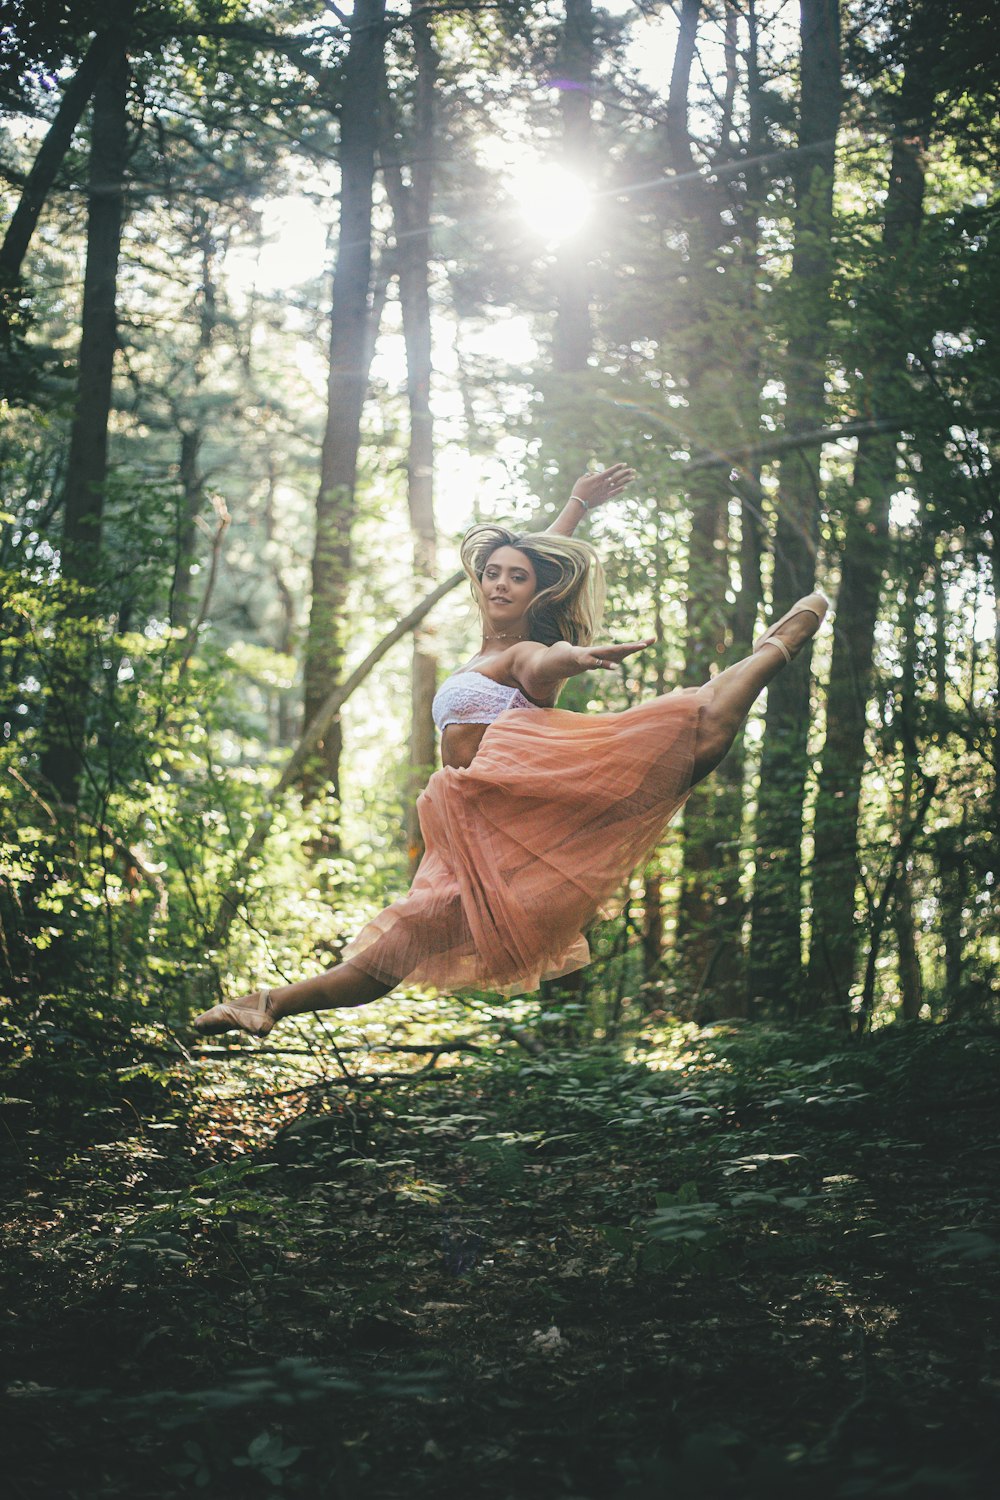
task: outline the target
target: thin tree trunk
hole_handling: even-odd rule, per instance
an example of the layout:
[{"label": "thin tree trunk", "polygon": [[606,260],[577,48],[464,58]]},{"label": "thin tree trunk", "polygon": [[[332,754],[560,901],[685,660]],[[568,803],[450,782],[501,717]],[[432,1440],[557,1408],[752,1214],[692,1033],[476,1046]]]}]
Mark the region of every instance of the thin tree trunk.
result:
[{"label": "thin tree trunk", "polygon": [[[896,439],[874,434],[859,438],[852,499],[848,511],[827,703],[827,726],[816,808],[812,927],[807,994],[812,1008],[834,1005],[847,1015],[857,964],[856,898],[858,874],[858,826],[868,704],[871,693],[875,627],[889,538],[889,509],[897,475]],[[896,296],[906,296],[909,253],[919,234],[923,211],[925,169],[923,156],[929,127],[930,93],[921,77],[911,69],[905,77],[892,155],[883,242],[885,266],[893,268]],[[873,415],[894,403],[895,388],[905,377],[905,346],[887,332],[881,342],[880,359],[866,370],[864,388],[872,393]]]},{"label": "thin tree trunk", "polygon": [[[63,576],[72,583],[91,588],[98,582],[107,474],[108,434],[117,333],[116,304],[118,267],[124,212],[124,190],[127,155],[127,101],[129,73],[123,38],[119,35],[114,55],[109,59],[95,89],[88,184],[88,229],[77,383],[64,497],[64,521],[61,558]],[[42,770],[63,802],[75,803],[81,772],[89,685],[89,654],[85,632],[81,632],[65,661],[52,670]]]},{"label": "thin tree trunk", "polygon": [[[923,978],[916,938],[916,926],[913,909],[912,857],[908,855],[897,883],[895,897],[894,924],[897,942],[901,1004],[901,1016],[903,1020],[915,1020],[919,1018],[924,1002]],[[904,816],[912,806],[912,781],[908,779],[904,804]]]},{"label": "thin tree trunk", "polygon": [[[643,910],[643,978],[648,983],[659,977],[663,953],[663,940],[664,926],[662,905],[663,889],[662,873],[655,857],[644,873]],[[664,627],[662,603],[668,565],[663,530],[662,512],[656,513],[656,531],[654,547],[653,607],[653,633],[657,642],[663,642]],[[656,696],[662,696],[667,690],[665,663],[662,646],[656,651],[654,691]]]},{"label": "thin tree trunk", "polygon": [[[833,194],[835,151],[842,99],[838,0],[800,0],[801,76],[793,263],[789,291],[793,306],[786,365],[786,429],[792,433],[821,425],[825,407],[825,360],[833,267]],[[807,770],[806,747],[810,709],[809,648],[769,685],[758,803],[750,965],[751,996],[786,1014],[797,1006],[803,991],[801,968],[802,908],[802,819]],[[819,529],[819,448],[801,450],[782,463],[773,577],[773,608],[776,616],[814,585]]]},{"label": "thin tree trunk", "polygon": [[205,501],[205,484],[200,462],[204,432],[197,400],[206,376],[206,359],[211,350],[218,318],[214,261],[215,248],[210,220],[203,210],[197,209],[193,235],[201,256],[201,278],[198,338],[191,374],[193,400],[186,414],[175,404],[174,415],[180,434],[178,475],[181,491],[181,506],[177,530],[177,555],[169,602],[169,614],[172,625],[187,628],[193,615],[193,570],[196,559],[198,523]]},{"label": "thin tree trunk", "polygon": [[[903,673],[900,685],[898,726],[903,764],[902,790],[899,822],[902,831],[910,827],[914,816],[914,794],[920,771],[916,740],[917,708],[917,594],[922,579],[919,570],[906,572],[904,617],[901,622],[903,637]],[[913,856],[908,850],[900,865],[894,894],[893,923],[897,941],[898,967],[902,1020],[915,1020],[919,1017],[924,997],[922,973],[916,944],[912,880]],[[906,550],[914,548],[911,540]]]},{"label": "thin tree trunk", "polygon": [[[402,318],[407,365],[407,389],[410,425],[407,479],[415,585],[426,588],[437,573],[437,538],[433,495],[434,461],[433,420],[431,405],[432,346],[429,256],[434,167],[435,89],[438,63],[430,22],[421,12],[412,21],[416,66],[412,130],[410,134],[410,184],[404,183],[396,148],[386,120],[382,157],[394,220]],[[436,745],[431,706],[436,688],[438,663],[431,629],[414,630],[411,679],[411,724],[406,805],[409,872],[412,879],[424,851],[415,801],[434,764]]]},{"label": "thin tree trunk", "polygon": [[[940,913],[939,926],[944,953],[944,989],[942,1010],[950,1018],[958,1017],[961,1007],[960,997],[965,975],[965,905],[967,893],[967,868],[964,854],[968,818],[967,805],[963,800],[959,826],[940,829],[935,839]],[[948,708],[949,664],[946,632],[948,611],[941,545],[939,540],[934,561],[934,687],[938,710],[943,720]]]},{"label": "thin tree trunk", "polygon": [[[733,789],[717,777],[711,777],[694,787],[685,805],[682,833],[683,858],[676,940],[686,992],[699,994],[710,1010],[711,1004],[703,979],[710,969],[714,971],[720,939],[720,919],[724,913],[719,899],[725,880],[726,853],[721,844],[732,837]],[[728,518],[728,489],[722,476],[715,484],[698,483],[689,496],[692,514],[688,546],[684,685],[693,686],[706,682],[721,661],[720,647],[724,647],[729,607],[726,601]]]},{"label": "thin tree trunk", "polygon": [[[279,599],[280,619],[276,648],[286,658],[292,658],[296,620],[296,601],[293,591],[284,575],[276,550],[271,548],[271,576]],[[275,738],[278,746],[287,747],[293,742],[295,710],[289,689],[279,688],[275,695]],[[265,532],[268,543],[273,543],[278,539],[281,529],[276,509],[276,500],[279,471],[273,460],[268,463],[268,482],[264,512]]]},{"label": "thin tree trunk", "polygon": [[[589,173],[592,148],[591,94],[593,85],[594,39],[592,0],[567,0],[559,53],[560,162],[569,170],[586,177]],[[558,246],[555,259],[555,300],[556,312],[552,349],[552,369],[557,378],[557,401],[565,399],[572,409],[577,397],[579,380],[587,371],[593,338],[590,307],[590,279],[585,236],[569,237]],[[566,434],[554,410],[545,441],[547,457],[555,468],[564,499],[580,464],[578,425],[574,411]],[[560,978],[541,982],[541,994],[548,1000],[563,1003],[581,995],[585,981],[584,971],[579,970]]]},{"label": "thin tree trunk", "polygon": [[[733,343],[740,345],[745,315],[743,289],[748,284],[752,301],[757,259],[744,248],[745,225],[735,232],[743,254],[722,285],[716,272],[721,247],[733,234],[724,190],[708,184],[698,172],[689,125],[688,93],[702,7],[696,0],[684,0],[668,95],[666,138],[669,165],[679,181],[678,195],[689,236],[686,370],[691,410],[688,423],[703,439],[728,437],[735,428],[747,437],[757,426],[759,387],[755,366],[742,355],[733,360]],[[738,854],[742,812],[742,759],[735,755],[722,773],[696,786],[686,804],[682,832],[683,861],[677,922],[677,945],[686,992],[696,996],[701,1020],[740,1009],[740,912]],[[727,601],[730,583],[729,509],[731,492],[728,476],[722,472],[697,478],[688,494],[691,516],[688,556],[685,682],[701,684],[723,666],[735,609]],[[726,90],[715,158],[720,163],[732,155],[736,76],[736,15],[727,6],[725,40]]]},{"label": "thin tree trunk", "polygon": [[[341,674],[346,650],[346,602],[352,567],[351,540],[363,406],[367,388],[371,298],[373,189],[378,131],[378,109],[384,70],[384,0],[356,0],[339,108],[341,181],[339,239],[332,289],[327,415],[322,448],[312,569],[312,594],[304,663],[304,708],[306,723],[311,722]],[[302,784],[307,797],[328,784],[335,800],[340,796],[341,727],[338,717],[329,725],[309,765],[303,767]],[[331,809],[331,837],[337,814]]]},{"label": "thin tree trunk", "polygon": [[642,933],[643,978],[646,983],[654,982],[660,976],[662,957],[663,935],[662,889],[663,879],[662,872],[653,866],[645,871],[642,901],[644,911]]},{"label": "thin tree trunk", "polygon": [[[741,889],[740,851],[745,801],[745,743],[741,733],[711,781],[716,786],[715,831],[714,948],[706,944],[701,952],[699,1016],[746,1014],[748,1009],[743,934],[746,902]],[[733,336],[738,377],[735,399],[742,410],[737,426],[746,436],[759,430],[761,375],[762,320],[758,306],[760,295],[759,230],[767,189],[766,172],[755,164],[766,156],[769,142],[758,58],[756,13],[751,0],[747,10],[748,41],[746,58],[748,118],[746,188],[738,216],[738,283],[730,278],[738,299]],[[740,660],[748,651],[762,598],[761,562],[764,540],[759,466],[748,465],[740,491],[739,567],[740,585],[732,612],[732,642],[728,660]],[[735,8],[727,3],[726,20],[727,86],[725,120],[731,119],[737,73],[735,53]],[[731,129],[723,130],[722,151],[732,151]]]},{"label": "thin tree trunk", "polygon": [[[594,59],[594,33],[592,0],[566,0],[566,13],[562,31],[559,66],[562,163],[580,176],[588,172],[592,158],[591,90]],[[571,237],[562,242],[556,253],[556,315],[552,355],[553,369],[560,374],[574,376],[586,370],[592,347],[589,275],[584,239]]]},{"label": "thin tree trunk", "polygon": [[192,588],[197,540],[197,519],[204,505],[205,489],[199,461],[203,434],[200,426],[181,428],[178,476],[180,487],[180,513],[177,520],[176,560],[170,594],[169,615],[171,626],[186,630],[192,617]]}]

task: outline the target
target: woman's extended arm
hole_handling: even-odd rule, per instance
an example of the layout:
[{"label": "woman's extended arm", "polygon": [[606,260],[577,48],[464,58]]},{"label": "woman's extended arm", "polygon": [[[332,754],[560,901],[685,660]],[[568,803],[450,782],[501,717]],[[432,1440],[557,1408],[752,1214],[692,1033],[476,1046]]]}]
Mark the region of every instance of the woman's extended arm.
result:
[{"label": "woman's extended arm", "polygon": [[511,649],[511,671],[528,698],[541,702],[553,696],[556,690],[567,678],[593,669],[611,669],[623,659],[655,643],[654,637],[637,642],[575,646],[563,640],[548,647],[536,642],[522,642]]},{"label": "woman's extended arm", "polygon": [[547,531],[567,536],[571,536],[585,513],[596,508],[619,493],[636,477],[635,471],[623,463],[618,463],[605,470],[595,474],[585,473],[574,483],[570,498],[555,521],[548,527]]}]

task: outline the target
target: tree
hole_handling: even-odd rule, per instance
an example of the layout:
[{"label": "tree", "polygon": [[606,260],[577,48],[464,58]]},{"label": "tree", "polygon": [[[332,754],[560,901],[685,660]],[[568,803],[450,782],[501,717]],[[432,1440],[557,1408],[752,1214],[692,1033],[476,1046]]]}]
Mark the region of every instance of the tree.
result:
[{"label": "tree", "polygon": [[[834,257],[833,185],[842,96],[839,0],[800,0],[800,86],[797,151],[794,164],[795,196],[793,261],[787,294],[790,310],[785,372],[785,430],[793,435],[821,426],[826,404],[825,377]],[[750,956],[751,996],[784,1012],[795,1008],[802,992],[802,826],[807,767],[806,743],[810,716],[810,648],[769,686],[755,841],[756,858]],[[775,616],[814,586],[819,534],[820,449],[802,448],[783,461],[774,550],[772,597]]]},{"label": "tree", "polygon": [[[388,89],[384,96],[383,141],[380,154],[393,215],[396,259],[407,368],[407,395],[410,427],[407,466],[407,497],[413,545],[414,580],[417,587],[429,587],[437,573],[437,535],[434,508],[434,438],[431,402],[432,344],[430,281],[431,218],[436,156],[436,94],[438,62],[432,27],[426,12],[417,12],[412,19],[415,69],[409,149],[409,182],[405,183],[396,138],[400,128]],[[411,675],[411,718],[407,799],[407,846],[411,876],[423,852],[415,799],[434,763],[436,743],[431,707],[437,683],[437,659],[430,630],[414,630]]]},{"label": "tree", "polygon": [[[338,246],[331,295],[327,417],[322,446],[312,566],[311,602],[304,665],[304,710],[307,723],[313,719],[342,672],[346,641],[346,593],[352,566],[351,529],[353,522],[362,414],[367,387],[370,350],[373,188],[378,140],[378,111],[383,88],[385,0],[357,0],[350,24],[350,38],[337,110],[340,126],[340,212]],[[325,783],[339,799],[342,736],[339,718],[330,725],[318,748],[318,760],[304,772],[303,785],[310,794]]]},{"label": "tree", "polygon": [[[810,1009],[830,1004],[846,1014],[856,967],[858,932],[855,920],[860,792],[865,759],[865,733],[872,682],[874,632],[889,544],[889,507],[897,481],[897,437],[888,432],[860,438],[847,509],[832,663],[827,700],[827,726],[816,811],[812,929],[807,992]],[[905,408],[907,322],[898,313],[906,296],[923,214],[925,159],[933,102],[929,71],[918,56],[911,58],[892,110],[893,146],[885,208],[881,263],[871,274],[875,299],[874,328],[862,342],[872,353],[863,370],[861,389],[872,413],[890,415]]]},{"label": "tree", "polygon": [[[91,590],[97,581],[101,557],[101,538],[107,479],[108,435],[117,334],[116,310],[118,266],[125,209],[125,178],[128,148],[127,107],[129,72],[124,34],[118,33],[115,47],[95,89],[89,165],[87,249],[76,392],[63,503],[62,574],[78,590]],[[83,632],[68,661],[56,665],[49,686],[50,703],[42,772],[63,802],[74,803],[81,773],[90,681],[90,661]],[[86,616],[90,608],[85,595],[78,592],[69,607]]]}]

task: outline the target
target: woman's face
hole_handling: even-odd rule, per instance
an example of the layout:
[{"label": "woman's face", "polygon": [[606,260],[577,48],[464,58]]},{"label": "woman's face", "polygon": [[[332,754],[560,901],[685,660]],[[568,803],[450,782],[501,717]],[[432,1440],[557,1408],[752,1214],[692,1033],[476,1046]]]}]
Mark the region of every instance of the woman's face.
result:
[{"label": "woman's face", "polygon": [[531,561],[525,553],[509,545],[503,545],[490,554],[481,579],[484,611],[488,635],[521,635],[526,637],[528,633],[526,615],[531,601],[537,591],[537,577]]}]

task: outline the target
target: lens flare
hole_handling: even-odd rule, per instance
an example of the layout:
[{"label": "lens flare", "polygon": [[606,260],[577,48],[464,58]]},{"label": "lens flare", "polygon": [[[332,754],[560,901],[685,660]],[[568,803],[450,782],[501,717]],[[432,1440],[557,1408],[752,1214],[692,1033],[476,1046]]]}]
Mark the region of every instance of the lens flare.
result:
[{"label": "lens flare", "polygon": [[572,171],[553,163],[531,163],[518,167],[511,175],[510,190],[525,219],[539,235],[549,243],[558,243],[577,234],[590,219],[593,208],[593,193],[585,182]]}]

